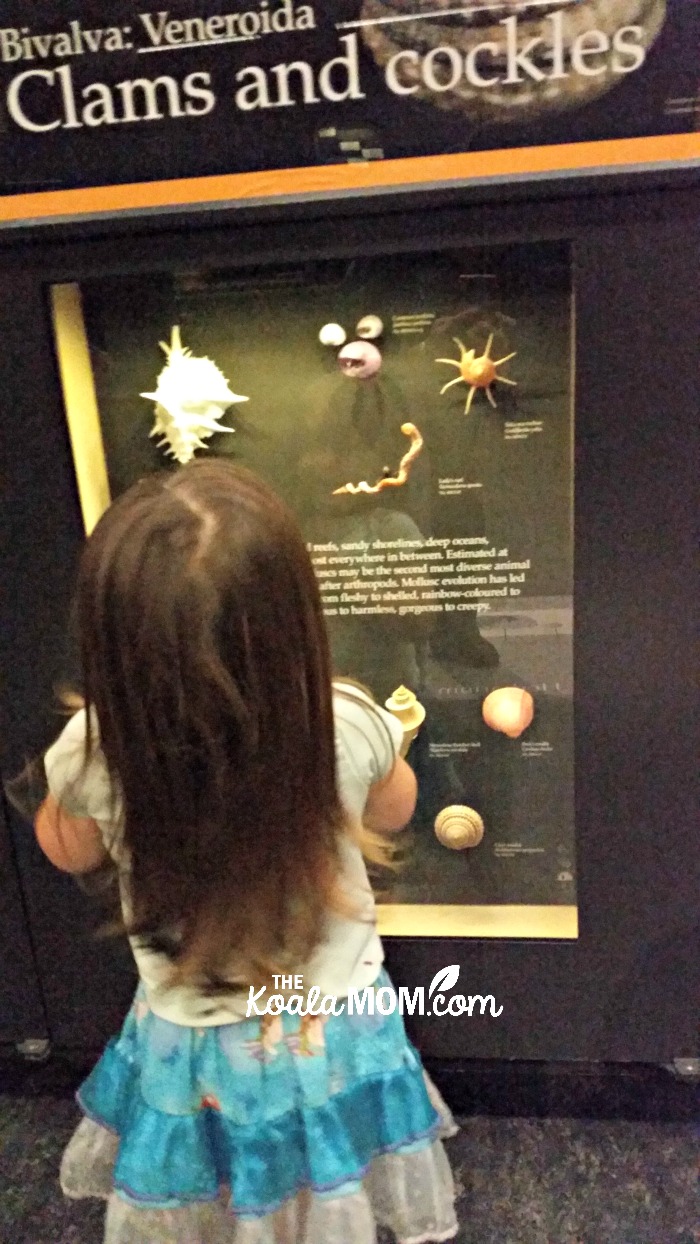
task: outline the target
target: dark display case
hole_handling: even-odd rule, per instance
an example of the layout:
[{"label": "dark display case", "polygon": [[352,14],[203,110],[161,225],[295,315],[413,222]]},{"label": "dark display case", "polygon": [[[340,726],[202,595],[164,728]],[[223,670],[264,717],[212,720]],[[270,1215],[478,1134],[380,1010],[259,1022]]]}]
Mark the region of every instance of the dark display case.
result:
[{"label": "dark display case", "polygon": [[[230,454],[265,474],[292,503],[304,526],[319,578],[339,672],[359,677],[384,701],[403,685],[415,692],[427,715],[410,753],[422,781],[412,860],[381,909],[390,966],[401,984],[424,987],[444,965],[460,964],[471,992],[496,996],[500,1018],[414,1020],[419,1045],[432,1056],[669,1061],[695,1053],[696,955],[692,694],[693,541],[689,526],[697,400],[697,208],[692,192],[640,190],[636,193],[475,205],[455,194],[342,203],[136,227],[128,238],[104,225],[83,236],[26,241],[2,254],[6,471],[13,495],[11,588],[0,606],[16,653],[2,691],[10,767],[49,741],[51,685],[70,670],[65,616],[77,549],[109,498],[167,459],[152,435],[164,344],[210,358],[243,402],[219,403],[223,426],[198,452]],[[118,949],[90,943],[86,901],[41,863],[25,875],[39,963],[54,979],[47,1001],[50,1031],[68,1045],[106,1034],[132,983]],[[337,347],[319,343],[323,326],[339,324],[352,343],[367,315],[382,319],[381,369],[367,376],[342,374]],[[436,816],[452,806],[472,808],[484,822],[482,842],[452,850],[435,836]],[[529,693],[533,709],[510,734],[492,726],[484,701],[504,686]],[[466,366],[487,356],[502,364],[488,389]],[[382,480],[401,480],[400,463],[413,448],[405,480],[376,489]]]}]

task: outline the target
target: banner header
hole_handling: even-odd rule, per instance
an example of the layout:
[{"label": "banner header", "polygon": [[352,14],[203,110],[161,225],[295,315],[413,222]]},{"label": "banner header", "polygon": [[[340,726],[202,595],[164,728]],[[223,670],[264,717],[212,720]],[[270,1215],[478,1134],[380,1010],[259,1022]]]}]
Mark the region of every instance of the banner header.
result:
[{"label": "banner header", "polygon": [[[451,0],[328,0],[304,4],[289,0],[172,1],[169,7],[143,10],[121,0],[66,4],[58,20],[53,0],[2,0],[0,7],[0,97],[3,114],[0,153],[0,218],[18,220],[31,213],[50,214],[55,192],[167,182],[205,181],[294,171],[299,193],[315,193],[330,180],[329,193],[345,189],[342,166],[365,165],[361,185],[385,184],[384,164],[413,165],[407,183],[389,174],[394,185],[430,180],[435,170],[415,165],[432,157],[459,158],[458,180],[532,174],[629,165],[619,144],[639,140],[640,165],[700,159],[700,4],[695,0],[476,0],[460,5]],[[284,177],[274,177],[258,189],[262,198],[286,194]],[[570,149],[580,147],[584,160],[571,159]]]}]

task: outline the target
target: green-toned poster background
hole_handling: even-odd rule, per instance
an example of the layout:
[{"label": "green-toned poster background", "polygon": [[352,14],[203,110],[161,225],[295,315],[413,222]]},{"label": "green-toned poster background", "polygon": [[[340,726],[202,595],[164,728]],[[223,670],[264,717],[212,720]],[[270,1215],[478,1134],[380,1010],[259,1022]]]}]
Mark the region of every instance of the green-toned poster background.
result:
[{"label": "green-toned poster background", "polygon": [[[112,495],[167,461],[150,438],[154,405],[138,395],[152,390],[165,361],[158,345],[178,323],[185,346],[214,360],[248,404],[231,407],[225,421],[236,432],[213,438],[210,452],[231,455],[260,472],[288,499],[301,519],[321,583],[337,670],[369,685],[382,702],[403,682],[415,690],[428,712],[411,757],[422,780],[412,863],[393,886],[399,903],[575,904],[573,782],[573,404],[571,259],[567,245],[539,244],[263,268],[188,272],[166,277],[108,279],[82,288]],[[361,317],[381,316],[383,367],[373,380],[352,380],[340,372],[335,351],[319,345],[318,332],[329,321],[341,323],[352,340]],[[480,354],[493,333],[495,359],[516,353],[501,371],[518,385],[495,384],[496,410],[481,391],[465,415],[466,387],[439,392],[457,373],[435,359],[459,356],[455,338]],[[494,688],[511,685],[529,689],[536,702],[535,721],[520,739],[507,738],[484,725],[482,700]],[[486,824],[485,842],[475,850],[458,855],[439,845],[432,830],[436,813],[454,803],[478,809]],[[357,497],[332,495],[337,487],[394,472],[408,445],[400,427],[408,421],[418,427],[426,443],[405,487]]]}]

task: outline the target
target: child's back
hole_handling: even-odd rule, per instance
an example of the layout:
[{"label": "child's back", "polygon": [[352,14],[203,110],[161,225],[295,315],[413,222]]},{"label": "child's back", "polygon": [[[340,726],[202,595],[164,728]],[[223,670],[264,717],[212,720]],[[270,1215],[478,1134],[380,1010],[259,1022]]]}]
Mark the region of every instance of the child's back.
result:
[{"label": "child's back", "polygon": [[[288,511],[260,481],[229,464],[213,460],[137,485],[108,511],[85,549],[77,593],[87,708],[73,718],[45,758],[50,795],[37,820],[38,841],[59,868],[87,872],[110,857],[119,872],[122,913],[142,980],[131,1013],[78,1096],[86,1116],[64,1156],[62,1182],[67,1195],[108,1197],[107,1244],[163,1241],[178,1244],[371,1244],[377,1219],[406,1241],[446,1240],[456,1233],[450,1171],[438,1137],[451,1128],[450,1116],[425,1078],[398,1013],[353,1015],[343,1003],[352,990],[389,988],[361,846],[363,816],[379,829],[398,829],[411,818],[416,782],[398,754],[402,730],[365,693],[350,685],[332,684],[319,593],[302,538]],[[324,1000],[322,1015],[300,1015],[312,986]],[[298,975],[291,994],[261,1014],[272,995]]]}]

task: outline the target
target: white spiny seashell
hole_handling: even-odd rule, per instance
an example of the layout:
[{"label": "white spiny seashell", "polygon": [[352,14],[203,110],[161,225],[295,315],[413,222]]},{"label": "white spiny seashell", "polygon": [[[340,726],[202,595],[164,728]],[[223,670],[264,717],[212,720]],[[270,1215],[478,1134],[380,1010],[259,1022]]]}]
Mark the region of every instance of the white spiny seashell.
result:
[{"label": "white spiny seashell", "polygon": [[189,349],[183,348],[179,327],[173,327],[170,345],[159,343],[167,356],[167,364],[159,376],[156,391],[140,395],[156,403],[155,423],[150,436],[160,436],[159,447],[167,447],[166,452],[182,466],[192,460],[197,449],[205,449],[207,439],[217,432],[233,432],[219,422],[225,411],[233,404],[248,401],[247,397],[233,393],[225,376],[213,361],[205,357],[194,357]]}]

